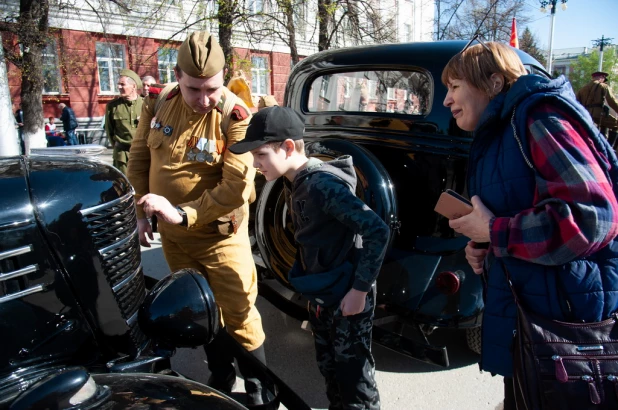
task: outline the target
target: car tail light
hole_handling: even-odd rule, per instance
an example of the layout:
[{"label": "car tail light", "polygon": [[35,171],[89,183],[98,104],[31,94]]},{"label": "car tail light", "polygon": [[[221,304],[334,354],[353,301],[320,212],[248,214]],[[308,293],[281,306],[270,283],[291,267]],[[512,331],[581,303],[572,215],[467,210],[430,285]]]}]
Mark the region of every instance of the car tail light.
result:
[{"label": "car tail light", "polygon": [[446,295],[453,295],[459,291],[463,277],[464,276],[462,271],[459,270],[454,272],[448,271],[444,271],[438,274],[436,281],[436,286],[440,292]]}]

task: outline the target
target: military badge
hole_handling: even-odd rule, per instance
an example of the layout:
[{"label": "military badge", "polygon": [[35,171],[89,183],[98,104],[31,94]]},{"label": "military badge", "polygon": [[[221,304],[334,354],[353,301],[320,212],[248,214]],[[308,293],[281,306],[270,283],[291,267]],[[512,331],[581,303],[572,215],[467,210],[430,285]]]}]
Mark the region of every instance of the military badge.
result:
[{"label": "military badge", "polygon": [[157,121],[156,117],[153,117],[151,121],[150,127],[152,128],[156,128]]},{"label": "military badge", "polygon": [[187,145],[190,149],[196,147],[199,138],[196,136],[191,136],[191,137],[188,142]]},{"label": "military badge", "polygon": [[156,122],[154,126],[154,128],[158,130],[159,129],[161,128],[162,124],[160,122]]},{"label": "military badge", "polygon": [[199,162],[205,162],[206,160],[206,153],[202,152],[199,152],[196,156],[196,160]]},{"label": "military badge", "polygon": [[171,136],[173,131],[173,127],[172,127],[168,125],[163,128],[163,132],[165,136]]}]

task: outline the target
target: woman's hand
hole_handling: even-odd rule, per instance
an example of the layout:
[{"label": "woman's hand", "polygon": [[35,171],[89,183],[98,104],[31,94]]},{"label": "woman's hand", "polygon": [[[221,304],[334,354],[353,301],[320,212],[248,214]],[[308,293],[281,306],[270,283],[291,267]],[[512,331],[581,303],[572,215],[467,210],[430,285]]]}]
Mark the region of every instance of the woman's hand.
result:
[{"label": "woman's hand", "polygon": [[473,241],[469,241],[465,249],[466,258],[469,264],[472,268],[475,274],[479,275],[483,273],[484,261],[489,249],[479,248],[476,246],[480,245]]},{"label": "woman's hand", "polygon": [[363,292],[355,289],[350,289],[341,301],[340,306],[343,316],[349,316],[358,314],[362,312],[365,307],[365,303],[367,292]]},{"label": "woman's hand", "polygon": [[473,211],[469,214],[459,218],[455,219],[449,221],[449,226],[457,232],[469,237],[474,242],[479,243],[490,242],[490,229],[489,225],[494,214],[486,208],[478,196],[474,196],[471,200],[473,207]]}]

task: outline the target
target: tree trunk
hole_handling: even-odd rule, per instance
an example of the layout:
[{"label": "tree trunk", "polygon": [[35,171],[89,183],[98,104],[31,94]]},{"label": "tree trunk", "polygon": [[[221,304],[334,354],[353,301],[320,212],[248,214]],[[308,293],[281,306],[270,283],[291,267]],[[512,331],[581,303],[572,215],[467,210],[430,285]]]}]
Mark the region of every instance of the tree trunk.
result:
[{"label": "tree trunk", "polygon": [[[7,70],[2,47],[0,47],[0,157],[5,156],[19,155],[19,147],[17,131],[15,127],[15,122],[13,114],[8,81]],[[0,33],[0,44],[2,44],[1,31]]]},{"label": "tree trunk", "polygon": [[24,116],[23,139],[26,146],[26,153],[29,154],[29,148],[40,147],[46,147],[44,128],[42,97],[43,87],[43,75],[42,52],[46,44],[48,33],[48,19],[49,5],[48,0],[20,0],[20,15],[18,23],[19,28],[18,33],[23,53],[21,71],[21,99]]},{"label": "tree trunk", "polygon": [[299,57],[296,42],[294,21],[293,12],[293,6],[291,0],[285,0],[286,29],[288,33],[290,52],[291,56],[292,64],[295,65],[299,62]]},{"label": "tree trunk", "polygon": [[234,18],[234,12],[237,5],[236,1],[224,0],[218,0],[218,15],[217,15],[219,30],[218,28],[219,39],[219,43],[223,51],[226,61],[226,66],[228,69],[224,80],[226,84],[233,75],[232,64],[233,58],[232,33]]},{"label": "tree trunk", "polygon": [[332,18],[331,11],[332,0],[318,0],[318,22],[319,28],[318,47],[318,51],[323,51],[329,49],[330,45],[329,36],[329,29]]}]

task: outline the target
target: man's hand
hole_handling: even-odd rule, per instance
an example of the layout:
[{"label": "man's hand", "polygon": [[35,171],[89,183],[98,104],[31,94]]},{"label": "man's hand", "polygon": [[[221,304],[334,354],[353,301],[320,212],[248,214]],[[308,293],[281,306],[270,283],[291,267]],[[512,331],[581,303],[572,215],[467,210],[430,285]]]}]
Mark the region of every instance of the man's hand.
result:
[{"label": "man's hand", "polygon": [[483,267],[485,258],[489,249],[477,248],[478,244],[473,241],[469,241],[465,249],[466,258],[468,262],[472,268],[475,274],[479,275],[483,273]]},{"label": "man's hand", "polygon": [[156,215],[159,220],[171,224],[177,225],[182,223],[183,218],[178,212],[175,206],[174,206],[164,197],[153,194],[146,194],[137,203],[138,206],[142,206],[147,217],[152,217],[152,215]]},{"label": "man's hand", "polygon": [[473,211],[469,214],[449,221],[449,226],[457,232],[462,234],[468,237],[475,242],[479,243],[490,242],[490,229],[489,224],[494,214],[487,208],[486,208],[478,196],[474,196],[471,201],[473,205]]},{"label": "man's hand", "polygon": [[139,241],[142,246],[147,247],[151,247],[147,237],[151,239],[150,240],[154,239],[151,225],[147,218],[141,218],[137,220],[139,236]]},{"label": "man's hand", "polygon": [[340,304],[341,311],[343,316],[349,316],[358,314],[362,312],[365,307],[365,303],[367,292],[359,291],[355,289],[350,289],[342,300]]}]

